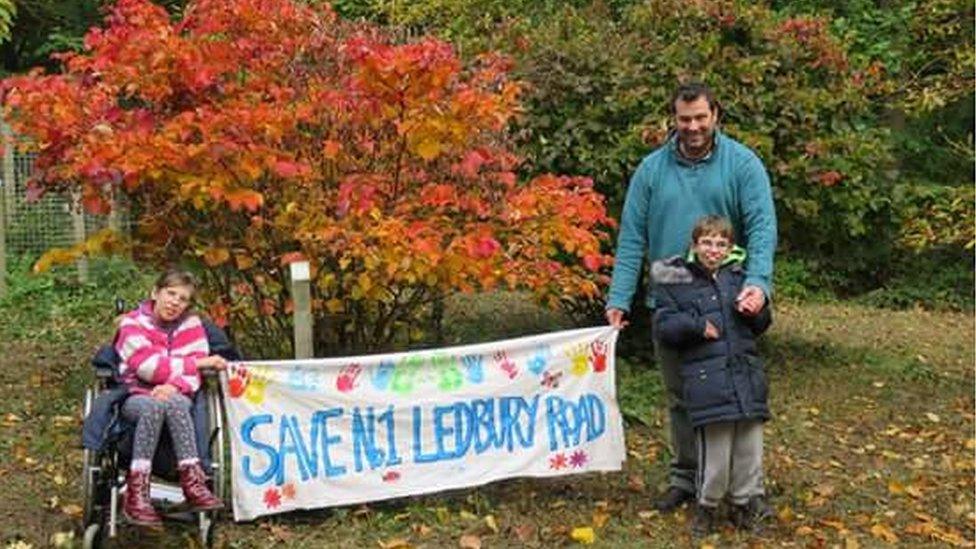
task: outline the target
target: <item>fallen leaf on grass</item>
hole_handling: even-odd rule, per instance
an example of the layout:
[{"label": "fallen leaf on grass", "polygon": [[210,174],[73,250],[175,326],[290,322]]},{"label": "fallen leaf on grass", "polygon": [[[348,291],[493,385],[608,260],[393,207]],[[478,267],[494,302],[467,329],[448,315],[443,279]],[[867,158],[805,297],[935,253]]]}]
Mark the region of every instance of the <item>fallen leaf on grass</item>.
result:
[{"label": "fallen leaf on grass", "polygon": [[411,545],[408,540],[401,538],[394,538],[389,540],[383,541],[381,540],[377,542],[381,549],[411,549]]},{"label": "fallen leaf on grass", "polygon": [[422,537],[426,537],[431,533],[432,529],[428,526],[424,524],[420,523],[421,524],[413,524],[411,527],[413,531],[417,534]]},{"label": "fallen leaf on grass", "polygon": [[930,412],[926,412],[925,415],[928,420],[932,422],[936,423],[940,422],[940,418],[937,414]]},{"label": "fallen leaf on grass", "polygon": [[870,532],[874,537],[885,541],[889,543],[897,543],[899,539],[895,533],[889,528],[883,524],[877,523],[871,527]]},{"label": "fallen leaf on grass", "polygon": [[470,534],[461,536],[459,540],[459,547],[462,549],[481,549],[482,543],[480,537]]},{"label": "fallen leaf on grass", "polygon": [[533,537],[535,532],[535,528],[532,524],[526,523],[513,527],[513,531],[516,537],[523,543],[528,543]]},{"label": "fallen leaf on grass", "polygon": [[466,520],[476,520],[478,519],[477,515],[465,510],[461,510],[459,513],[460,518]]},{"label": "fallen leaf on grass", "polygon": [[844,541],[845,541],[845,549],[860,549],[860,544],[855,538],[851,537],[847,537]]},{"label": "fallen leaf on grass", "polygon": [[293,534],[286,526],[275,524],[270,524],[269,530],[271,535],[279,542],[287,542],[292,538]]},{"label": "fallen leaf on grass", "polygon": [[637,513],[638,517],[644,520],[646,520],[659,515],[659,512],[654,510],[644,510]]},{"label": "fallen leaf on grass", "polygon": [[641,493],[645,491],[646,487],[645,481],[641,475],[630,475],[628,478],[628,489],[633,492]]},{"label": "fallen leaf on grass", "polygon": [[937,540],[956,546],[961,546],[966,545],[966,542],[958,532],[950,528],[943,528],[936,524],[932,518],[921,514],[916,514],[916,517],[920,515],[925,517],[922,521],[908,526],[904,530],[907,534],[926,537]]},{"label": "fallen leaf on grass", "polygon": [[67,504],[61,508],[62,513],[69,516],[73,518],[79,518],[83,515],[83,510],[81,506],[74,504]]},{"label": "fallen leaf on grass", "polygon": [[603,511],[595,511],[593,514],[593,520],[592,520],[594,528],[602,528],[607,523],[610,518],[609,514]]},{"label": "fallen leaf on grass", "polygon": [[821,519],[820,522],[823,525],[837,530],[840,535],[844,535],[849,532],[845,525],[842,521],[835,519]]},{"label": "fallen leaf on grass", "polygon": [[787,523],[791,522],[795,519],[795,514],[793,510],[790,506],[784,506],[779,509],[777,513],[777,517],[780,522]]},{"label": "fallen leaf on grass", "polygon": [[811,527],[807,526],[799,526],[795,531],[796,536],[807,536],[812,535],[814,531]]},{"label": "fallen leaf on grass", "polygon": [[52,546],[56,548],[67,547],[73,547],[73,543],[75,535],[74,532],[68,531],[70,532],[57,532],[51,535],[49,540]]},{"label": "fallen leaf on grass", "polygon": [[485,515],[485,525],[488,526],[488,529],[497,534],[498,532],[498,524],[495,520],[494,515]]},{"label": "fallen leaf on grass", "polygon": [[897,495],[901,495],[905,493],[905,489],[904,485],[897,481],[893,480],[888,482],[888,490],[890,494]]},{"label": "fallen leaf on grass", "polygon": [[596,538],[595,533],[592,527],[580,527],[572,529],[570,536],[573,540],[583,544],[593,544]]}]

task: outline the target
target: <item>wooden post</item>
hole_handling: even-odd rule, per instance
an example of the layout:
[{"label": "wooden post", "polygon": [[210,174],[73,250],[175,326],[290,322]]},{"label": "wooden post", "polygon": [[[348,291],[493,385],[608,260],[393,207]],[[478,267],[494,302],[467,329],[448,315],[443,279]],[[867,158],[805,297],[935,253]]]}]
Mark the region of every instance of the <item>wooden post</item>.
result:
[{"label": "wooden post", "polygon": [[[81,194],[79,190],[72,193],[72,202],[70,210],[72,219],[74,243],[79,244],[85,241],[86,237],[86,233],[84,215],[84,210],[81,203]],[[82,257],[76,261],[76,265],[79,282],[84,283],[88,282],[88,262],[86,258]]]},{"label": "wooden post", "polygon": [[294,330],[294,346],[296,359],[310,358],[314,357],[311,303],[310,280],[310,266],[308,262],[303,261],[290,263],[291,285],[291,290],[294,306],[293,316]]},{"label": "wooden post", "polygon": [[4,123],[0,123],[0,133],[2,137],[0,143],[3,147],[3,160],[2,181],[3,191],[0,195],[0,297],[7,295],[6,230],[8,221],[7,208],[12,208],[12,201],[9,207],[7,197],[12,195],[12,189],[15,183],[14,158],[13,142],[10,138],[11,133],[9,127]]}]

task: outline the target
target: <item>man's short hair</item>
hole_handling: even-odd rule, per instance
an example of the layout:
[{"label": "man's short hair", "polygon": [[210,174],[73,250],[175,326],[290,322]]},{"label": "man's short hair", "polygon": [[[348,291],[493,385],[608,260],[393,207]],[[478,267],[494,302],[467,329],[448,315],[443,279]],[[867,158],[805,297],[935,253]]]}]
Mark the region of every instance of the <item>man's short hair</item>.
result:
[{"label": "man's short hair", "polygon": [[711,111],[721,114],[721,108],[711,89],[703,83],[695,81],[679,85],[672,94],[670,105],[671,114],[676,114],[676,103],[679,99],[684,102],[690,102],[702,97],[705,98]]},{"label": "man's short hair", "polygon": [[702,217],[696,222],[692,231],[692,244],[697,243],[699,238],[706,235],[712,235],[717,234],[728,239],[730,243],[734,243],[734,230],[732,224],[727,218],[717,215],[707,215]]}]

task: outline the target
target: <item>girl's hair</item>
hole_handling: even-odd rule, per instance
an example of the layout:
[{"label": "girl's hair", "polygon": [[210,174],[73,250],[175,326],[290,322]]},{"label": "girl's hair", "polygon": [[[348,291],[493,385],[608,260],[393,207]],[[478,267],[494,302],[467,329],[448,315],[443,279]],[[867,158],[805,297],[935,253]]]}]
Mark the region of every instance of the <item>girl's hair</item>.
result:
[{"label": "girl's hair", "polygon": [[154,286],[156,290],[177,286],[187,286],[194,290],[197,288],[197,279],[193,274],[187,271],[176,269],[168,269],[159,276],[156,281]]},{"label": "girl's hair", "polygon": [[722,216],[716,215],[708,215],[700,218],[695,224],[692,233],[692,244],[696,243],[701,236],[708,235],[717,234],[728,239],[730,243],[734,243],[734,230],[732,225],[728,219]]}]

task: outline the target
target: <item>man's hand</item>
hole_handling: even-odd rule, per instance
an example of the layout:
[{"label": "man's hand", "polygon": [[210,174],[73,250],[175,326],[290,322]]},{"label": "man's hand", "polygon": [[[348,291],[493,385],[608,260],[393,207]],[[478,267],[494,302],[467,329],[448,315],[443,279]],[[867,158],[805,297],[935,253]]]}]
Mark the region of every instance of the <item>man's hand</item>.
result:
[{"label": "man's hand", "polygon": [[197,360],[196,363],[198,369],[204,370],[211,369],[217,371],[223,370],[227,368],[227,361],[222,357],[218,355],[211,355]]},{"label": "man's hand", "polygon": [[760,287],[753,285],[743,287],[736,299],[736,307],[739,312],[747,316],[757,316],[766,303],[766,295]]},{"label": "man's hand", "polygon": [[608,308],[605,313],[608,323],[615,328],[621,329],[627,326],[630,323],[624,319],[625,313],[623,310],[612,308]]},{"label": "man's hand", "polygon": [[720,335],[718,329],[710,321],[706,319],[705,324],[704,337],[710,340],[714,340],[718,339]]},{"label": "man's hand", "polygon": [[167,384],[154,386],[151,392],[151,396],[155,399],[161,401],[166,401],[172,396],[179,393],[179,391],[175,386]]}]

